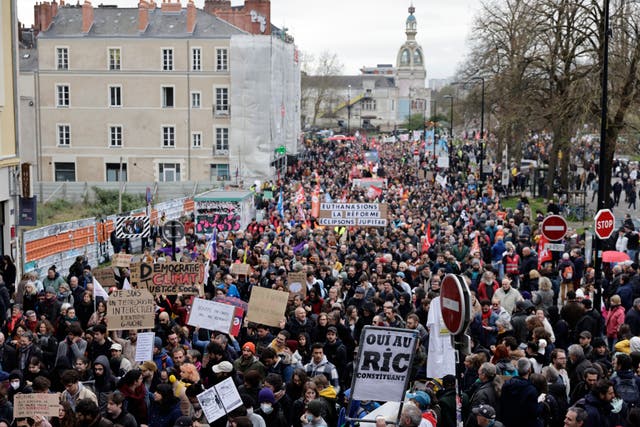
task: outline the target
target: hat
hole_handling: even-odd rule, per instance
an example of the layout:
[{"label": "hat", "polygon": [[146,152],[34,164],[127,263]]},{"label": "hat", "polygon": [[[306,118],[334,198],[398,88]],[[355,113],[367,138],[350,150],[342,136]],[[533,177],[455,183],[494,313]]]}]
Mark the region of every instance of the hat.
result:
[{"label": "hat", "polygon": [[273,404],[275,403],[275,399],[274,394],[271,389],[265,387],[261,389],[258,395],[258,403],[262,403],[267,402]]},{"label": "hat", "polygon": [[213,373],[228,373],[232,372],[233,368],[233,365],[228,361],[223,361],[213,366],[212,369]]},{"label": "hat", "polygon": [[337,328],[334,326],[329,326],[327,329],[327,333],[330,332],[338,334],[337,333]]},{"label": "hat", "polygon": [[472,413],[475,415],[480,415],[488,419],[495,419],[496,417],[496,413],[494,409],[494,408],[489,405],[483,404],[482,404],[477,407],[473,408]]},{"label": "hat", "polygon": [[355,293],[358,294],[365,294],[365,290],[364,287],[359,286],[355,289]]},{"label": "hat", "polygon": [[159,337],[155,337],[154,340],[154,347],[161,348],[162,348],[162,339]]},{"label": "hat", "polygon": [[606,343],[604,339],[600,337],[595,337],[597,338],[593,339],[592,343],[591,343],[593,348],[606,347],[607,344]]},{"label": "hat", "polygon": [[529,300],[523,300],[516,302],[516,304],[517,310],[526,311],[529,309],[534,307],[533,303]]},{"label": "hat", "polygon": [[426,409],[430,404],[430,399],[431,401],[429,394],[424,391],[417,391],[414,393],[407,393],[406,396],[406,400],[415,400],[418,404],[419,408],[422,410]]},{"label": "hat", "polygon": [[588,331],[582,331],[579,335],[580,338],[587,338],[591,339],[592,338],[592,334]]},{"label": "hat", "polygon": [[174,427],[191,427],[193,423],[191,417],[187,416],[182,416],[178,417],[174,424]]},{"label": "hat", "polygon": [[405,278],[405,274],[402,272],[398,272],[397,271],[396,276],[403,278]]},{"label": "hat", "polygon": [[585,298],[584,291],[580,288],[575,291],[576,298]]},{"label": "hat", "polygon": [[110,348],[110,350],[113,350],[122,351],[122,346],[118,343],[113,343]]},{"label": "hat", "polygon": [[48,286],[47,288],[46,286],[45,293],[49,293],[54,294],[56,293],[55,289],[51,286]]},{"label": "hat", "polygon": [[256,349],[255,344],[251,342],[246,342],[242,347],[243,351],[244,349],[248,349],[253,353],[251,354],[256,354]]},{"label": "hat", "polygon": [[454,375],[448,374],[449,375],[445,375],[442,379],[442,383],[444,387],[450,387],[455,386],[456,377]]}]

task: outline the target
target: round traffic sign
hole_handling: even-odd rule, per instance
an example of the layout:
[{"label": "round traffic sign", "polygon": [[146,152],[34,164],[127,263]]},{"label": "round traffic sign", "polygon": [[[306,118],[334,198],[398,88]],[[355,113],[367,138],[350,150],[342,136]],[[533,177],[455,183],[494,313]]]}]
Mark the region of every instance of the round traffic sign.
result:
[{"label": "round traffic sign", "polygon": [[174,220],[170,220],[165,223],[162,227],[162,234],[165,239],[170,241],[174,239],[179,240],[185,236],[185,232],[183,224],[179,221]]},{"label": "round traffic sign", "polygon": [[567,232],[568,228],[566,220],[562,217],[558,215],[552,215],[545,217],[541,225],[541,231],[544,237],[551,241],[556,241],[560,240],[564,237]]},{"label": "round traffic sign", "polygon": [[614,230],[615,222],[615,218],[611,210],[607,209],[600,209],[595,216],[595,227],[594,231],[598,238],[603,239],[608,239],[612,234]]},{"label": "round traffic sign", "polygon": [[466,283],[460,278],[452,274],[447,274],[443,280],[441,286],[441,314],[445,325],[452,335],[457,335],[464,332],[470,321],[470,295]]}]

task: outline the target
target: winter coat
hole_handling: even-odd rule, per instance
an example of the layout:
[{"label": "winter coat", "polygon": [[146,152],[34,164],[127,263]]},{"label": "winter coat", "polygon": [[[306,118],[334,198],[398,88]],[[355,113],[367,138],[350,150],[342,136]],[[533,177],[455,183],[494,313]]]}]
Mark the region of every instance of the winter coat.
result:
[{"label": "winter coat", "polygon": [[541,421],[538,417],[541,411],[537,401],[538,397],[538,391],[528,379],[520,377],[515,377],[505,382],[502,388],[500,400],[501,416],[499,417],[506,427],[542,427]]},{"label": "winter coat", "polygon": [[616,338],[619,326],[624,323],[625,319],[625,309],[621,305],[617,305],[619,306],[612,307],[607,314],[605,325],[606,329],[606,336],[610,338]]}]

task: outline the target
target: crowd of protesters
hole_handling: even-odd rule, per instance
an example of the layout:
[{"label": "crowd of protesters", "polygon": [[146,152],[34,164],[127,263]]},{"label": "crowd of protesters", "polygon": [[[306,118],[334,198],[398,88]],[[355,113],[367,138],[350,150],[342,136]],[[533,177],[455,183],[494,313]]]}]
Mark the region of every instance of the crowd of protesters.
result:
[{"label": "crowd of protesters", "polygon": [[[345,417],[361,419],[387,402],[352,401],[350,391],[360,335],[366,325],[414,329],[418,336],[411,376],[412,386],[397,425],[451,427],[456,425],[456,383],[462,388],[462,419],[466,427],[589,427],[640,426],[640,279],[637,262],[627,262],[605,269],[602,307],[594,307],[595,276],[585,259],[583,237],[570,231],[564,241],[565,252],[549,252],[540,244],[539,224],[546,212],[532,212],[524,193],[515,209],[504,208],[489,178],[480,194],[472,168],[477,149],[471,141],[457,146],[449,157],[449,170],[439,170],[425,145],[409,141],[381,142],[363,140],[310,142],[282,180],[255,188],[258,207],[264,212],[263,220],[254,220],[242,231],[218,234],[214,249],[209,236],[195,236],[192,219],[186,223],[187,236],[179,256],[208,264],[210,272],[202,294],[209,299],[224,295],[248,301],[254,286],[288,291],[288,274],[294,270],[306,272],[306,293],[291,298],[284,318],[277,327],[245,322],[237,336],[187,326],[191,297],[180,295],[157,296],[153,360],[135,363],[137,331],[109,332],[106,304],[94,291],[92,269],[81,256],[65,275],[52,266],[43,278],[32,272],[18,279],[9,257],[4,257],[0,290],[0,427],[13,424],[19,427],[89,427],[258,426],[276,427],[335,426]],[[431,302],[439,297],[440,285],[446,274],[460,274],[472,292],[471,351],[462,362],[459,377],[454,370],[439,378],[426,378],[430,335],[439,333],[426,327]],[[387,227],[321,227],[313,214],[312,195],[322,201],[387,203],[389,217]],[[229,377],[236,383],[243,405],[209,424],[196,396]],[[59,418],[37,415],[13,420],[12,403],[18,393],[60,393]],[[164,262],[172,258],[159,239],[141,255],[146,262]],[[355,178],[386,178],[382,193],[352,183]],[[230,268],[233,263],[251,264],[250,274],[237,276]],[[118,288],[122,288],[129,271],[119,268]],[[632,223],[626,221],[621,234],[637,234]],[[367,151],[377,151],[378,161],[368,161]],[[266,200],[266,189],[275,197]]]}]

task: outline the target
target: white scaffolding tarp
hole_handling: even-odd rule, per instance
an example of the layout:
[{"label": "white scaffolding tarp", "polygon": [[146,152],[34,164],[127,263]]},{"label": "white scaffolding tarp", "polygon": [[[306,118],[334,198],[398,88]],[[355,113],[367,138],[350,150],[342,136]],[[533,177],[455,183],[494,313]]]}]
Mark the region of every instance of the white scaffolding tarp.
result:
[{"label": "white scaffolding tarp", "polygon": [[235,173],[237,167],[239,176],[246,182],[251,182],[256,179],[265,180],[273,177],[276,171],[271,165],[275,149],[285,145],[288,154],[297,154],[297,140],[300,133],[300,66],[295,45],[285,42],[277,37],[256,35],[240,35],[231,37],[231,89],[230,94],[231,116],[231,125],[229,147],[230,172]]}]

